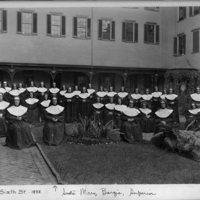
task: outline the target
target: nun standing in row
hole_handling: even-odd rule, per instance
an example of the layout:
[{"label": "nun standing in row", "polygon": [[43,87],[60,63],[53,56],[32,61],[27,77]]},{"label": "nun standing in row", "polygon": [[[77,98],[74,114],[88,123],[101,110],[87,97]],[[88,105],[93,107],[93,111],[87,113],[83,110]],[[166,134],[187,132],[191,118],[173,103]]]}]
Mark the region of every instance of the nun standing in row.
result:
[{"label": "nun standing in row", "polygon": [[32,136],[30,127],[29,126],[27,122],[27,113],[28,109],[20,104],[20,98],[18,97],[14,97],[14,105],[8,108],[7,110],[7,114],[6,119],[8,122],[8,128],[6,136],[6,145],[14,149],[19,149],[28,148],[34,145],[35,143]]},{"label": "nun standing in row", "polygon": [[45,109],[45,115],[44,120],[45,118],[45,123],[43,129],[43,138],[46,144],[47,143],[49,145],[59,145],[62,141],[64,137],[65,128],[64,121],[65,115],[64,111],[64,107],[61,106],[57,104],[58,101],[56,97],[53,97],[52,100],[52,105]]},{"label": "nun standing in row", "polygon": [[0,137],[2,137],[6,136],[7,128],[5,117],[6,115],[6,110],[10,104],[10,103],[3,100],[3,95],[4,94],[0,93]]}]

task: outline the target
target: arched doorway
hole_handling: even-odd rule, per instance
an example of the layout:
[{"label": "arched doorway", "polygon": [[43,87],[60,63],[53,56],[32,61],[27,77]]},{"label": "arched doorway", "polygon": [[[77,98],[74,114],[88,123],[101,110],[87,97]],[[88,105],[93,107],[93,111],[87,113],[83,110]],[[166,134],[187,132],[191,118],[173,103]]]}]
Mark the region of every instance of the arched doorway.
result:
[{"label": "arched doorway", "polygon": [[9,73],[3,70],[0,70],[0,81],[2,84],[5,80],[6,82],[7,80],[8,86],[11,86],[12,82],[11,84],[11,79]]}]

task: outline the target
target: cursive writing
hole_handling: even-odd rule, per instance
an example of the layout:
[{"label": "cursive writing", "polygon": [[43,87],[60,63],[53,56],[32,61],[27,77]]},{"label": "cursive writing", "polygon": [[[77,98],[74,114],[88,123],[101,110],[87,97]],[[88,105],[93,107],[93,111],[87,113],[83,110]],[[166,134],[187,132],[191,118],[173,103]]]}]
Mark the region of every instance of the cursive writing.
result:
[{"label": "cursive writing", "polygon": [[135,192],[131,187],[130,191],[130,195],[128,196],[137,195],[140,197],[142,195],[151,195],[149,196],[153,195],[156,195],[156,193],[149,192],[145,192],[139,191]]}]

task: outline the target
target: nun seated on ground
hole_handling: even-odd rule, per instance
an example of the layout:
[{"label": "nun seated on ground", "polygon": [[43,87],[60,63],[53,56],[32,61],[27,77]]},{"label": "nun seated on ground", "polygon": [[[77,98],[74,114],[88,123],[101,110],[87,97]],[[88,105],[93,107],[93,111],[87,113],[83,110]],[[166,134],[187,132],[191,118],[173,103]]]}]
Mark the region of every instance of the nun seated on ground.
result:
[{"label": "nun seated on ground", "polygon": [[141,118],[141,114],[139,110],[135,108],[134,107],[134,103],[131,99],[129,102],[129,107],[126,108],[123,112],[122,120],[123,122],[121,128],[121,132],[124,133],[122,137],[128,142],[130,143],[134,143],[135,141],[140,142],[144,141],[143,140],[143,137],[141,128],[140,124]]},{"label": "nun seated on ground", "polygon": [[186,120],[185,125],[185,129],[190,130],[194,130],[192,131],[199,129],[200,123],[200,108],[197,108],[196,104],[193,101],[191,104],[191,108],[189,109],[188,110],[185,115]]},{"label": "nun seated on ground", "polygon": [[140,111],[142,116],[141,125],[142,131],[145,133],[150,133],[155,131],[155,121],[153,117],[153,113],[152,110],[147,107],[148,103],[147,101],[141,101],[142,108],[139,108]]},{"label": "nun seated on ground", "polygon": [[6,111],[7,107],[11,104],[9,102],[3,101],[3,95],[4,94],[0,93],[0,137],[4,137],[6,136],[7,128],[6,120],[5,119]]},{"label": "nun seated on ground", "polygon": [[171,143],[177,139],[172,136],[174,135],[169,135],[166,133],[170,133],[170,130],[178,125],[175,121],[175,114],[173,110],[168,108],[165,100],[161,100],[161,108],[157,111],[155,113],[155,124],[156,122],[155,132],[154,132],[155,134],[152,139],[152,142],[157,146],[163,148],[165,148],[166,143],[165,142],[165,138],[170,138]]},{"label": "nun seated on ground", "polygon": [[26,106],[28,109],[27,118],[29,123],[33,124],[37,122],[39,122],[39,108],[38,110],[39,106],[38,107],[39,103],[39,99],[35,98],[34,97],[34,93],[32,92],[30,92],[30,97],[25,100]]},{"label": "nun seated on ground", "polygon": [[52,99],[52,105],[45,109],[44,118],[45,121],[43,131],[43,138],[46,144],[47,143],[49,145],[59,145],[62,141],[64,137],[65,130],[64,119],[65,118],[64,113],[64,107],[57,105],[57,99],[58,98],[54,97]]},{"label": "nun seated on ground", "polygon": [[20,104],[20,99],[19,97],[15,97],[14,100],[14,105],[8,108],[7,111],[6,119],[8,122],[8,128],[6,136],[6,145],[14,149],[21,149],[28,148],[34,145],[35,143],[32,136],[30,127],[29,126],[27,122],[27,108],[21,105]]}]

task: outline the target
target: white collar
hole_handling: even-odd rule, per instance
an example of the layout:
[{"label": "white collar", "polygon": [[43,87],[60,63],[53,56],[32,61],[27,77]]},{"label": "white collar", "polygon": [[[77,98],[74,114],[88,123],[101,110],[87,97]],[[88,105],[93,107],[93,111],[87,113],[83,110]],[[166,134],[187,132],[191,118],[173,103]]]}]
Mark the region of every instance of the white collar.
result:
[{"label": "white collar", "polygon": [[149,100],[153,97],[152,96],[151,94],[146,94],[142,95],[142,98],[145,100]]},{"label": "white collar", "polygon": [[39,89],[38,88],[34,86],[32,87],[33,86],[27,88],[28,92],[35,92]]},{"label": "white collar", "polygon": [[161,99],[165,99],[167,96],[167,94],[162,94],[160,97]]},{"label": "white collar", "polygon": [[169,100],[173,100],[179,95],[173,94],[169,94],[165,97]]},{"label": "white collar", "polygon": [[109,103],[105,105],[106,108],[110,110],[114,110],[115,104],[113,103]]},{"label": "white collar", "polygon": [[162,118],[167,118],[173,111],[173,110],[166,108],[164,109],[160,109],[154,113],[159,117]]},{"label": "white collar", "polygon": [[64,90],[60,91],[60,94],[63,96],[67,91],[68,90]]},{"label": "white collar", "polygon": [[40,99],[33,98],[29,98],[25,100],[27,104],[28,102],[29,105],[33,105],[33,104],[38,102],[39,100]]},{"label": "white collar", "polygon": [[158,92],[160,91],[156,92],[153,92],[151,95],[156,98],[160,97],[162,94],[162,92]]},{"label": "white collar", "polygon": [[3,94],[7,92],[4,88],[0,88],[0,93],[4,93]]},{"label": "white collar", "polygon": [[51,101],[52,100],[45,100],[40,103],[43,107],[48,107]]},{"label": "white collar", "polygon": [[152,112],[149,108],[144,108],[146,109],[142,108],[139,108],[139,110],[143,113],[147,115]]},{"label": "white collar", "polygon": [[50,88],[49,91],[54,94],[58,93],[60,90],[59,88]]},{"label": "white collar", "polygon": [[43,87],[39,87],[38,90],[38,92],[42,92],[41,93],[43,92],[44,94],[47,90],[47,88]]},{"label": "white collar", "polygon": [[139,94],[132,94],[131,97],[136,100],[140,99],[142,96],[142,95],[138,93]]},{"label": "white collar", "polygon": [[127,107],[123,112],[126,116],[131,117],[137,116],[140,112],[138,109],[134,108]]},{"label": "white collar", "polygon": [[21,92],[19,93],[22,93],[27,89],[25,88],[19,88],[17,89]]},{"label": "white collar", "polygon": [[12,88],[11,88],[7,86],[6,88],[5,86],[5,90],[8,92],[11,91]]},{"label": "white collar", "polygon": [[200,101],[200,94],[194,93],[190,95],[193,100],[196,101]]},{"label": "white collar", "polygon": [[126,92],[119,92],[118,95],[120,98],[124,98],[129,94]]},{"label": "white collar", "polygon": [[75,94],[73,93],[65,93],[64,96],[65,97],[69,99],[73,97]]},{"label": "white collar", "polygon": [[196,108],[194,109],[188,110],[190,113],[195,115],[200,112],[200,108]]},{"label": "white collar", "polygon": [[103,91],[100,91],[96,93],[98,95],[96,96],[102,97],[106,96],[107,93]]},{"label": "white collar", "polygon": [[115,106],[115,110],[118,111],[122,112],[128,107],[125,105],[121,105],[123,104],[119,105],[120,104],[116,105]]},{"label": "white collar", "polygon": [[82,91],[76,90],[72,92],[75,94],[73,95],[79,95],[81,92]]},{"label": "white collar", "polygon": [[49,114],[56,115],[61,114],[59,113],[63,112],[64,109],[65,108],[59,105],[53,106],[55,105],[51,105],[51,106],[45,109]]},{"label": "white collar", "polygon": [[116,92],[112,91],[113,92],[108,92],[106,95],[110,97],[114,97],[116,94]]},{"label": "white collar", "polygon": [[15,105],[12,106],[7,109],[9,113],[13,115],[18,117],[24,115],[27,111],[29,109],[21,105],[17,106],[13,106]]},{"label": "white collar", "polygon": [[89,97],[91,95],[88,93],[80,93],[79,96],[80,98],[85,99]]},{"label": "white collar", "polygon": [[7,108],[10,104],[10,103],[5,101],[1,101],[0,104],[0,110],[3,110]]},{"label": "white collar", "polygon": [[11,90],[9,93],[10,95],[15,96],[19,96],[21,92],[17,89],[13,89],[15,90]]},{"label": "white collar", "polygon": [[99,109],[103,107],[105,105],[101,103],[94,103],[93,106],[94,107],[97,109]]},{"label": "white collar", "polygon": [[87,91],[90,95],[91,94],[95,92],[95,90],[91,88],[92,89],[87,89]]}]

